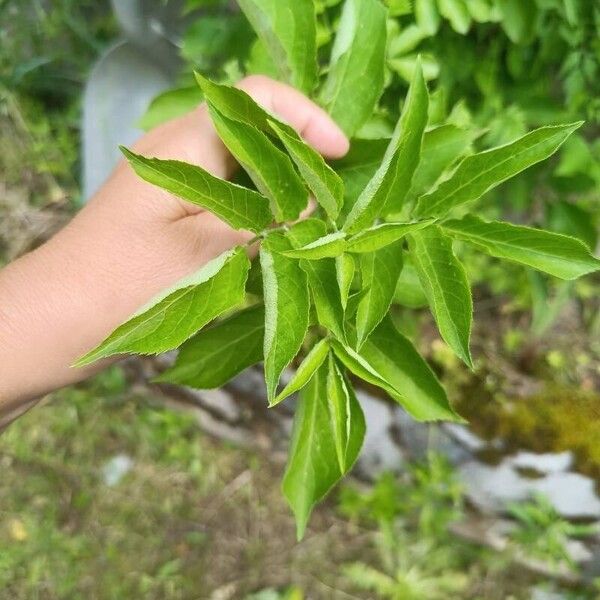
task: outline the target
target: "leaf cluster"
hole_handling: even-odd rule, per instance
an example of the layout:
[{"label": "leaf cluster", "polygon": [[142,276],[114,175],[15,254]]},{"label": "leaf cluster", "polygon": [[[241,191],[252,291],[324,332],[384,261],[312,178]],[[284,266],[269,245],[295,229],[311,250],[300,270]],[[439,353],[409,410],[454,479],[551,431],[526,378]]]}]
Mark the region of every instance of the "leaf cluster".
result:
[{"label": "leaf cluster", "polygon": [[[365,433],[365,418],[352,382],[358,378],[381,389],[418,421],[460,420],[431,368],[397,327],[391,307],[406,263],[419,281],[442,338],[469,368],[473,365],[469,345],[472,320],[472,301],[468,277],[453,248],[455,240],[474,246],[478,251],[569,280],[599,269],[600,264],[582,241],[567,236],[499,221],[487,221],[473,214],[472,205],[490,190],[553,154],[582,123],[542,127],[499,147],[467,155],[454,166],[457,150],[469,142],[454,126],[428,127],[431,103],[423,65],[417,59],[400,115],[390,139],[357,142],[347,157],[331,166],[290,127],[255,103],[245,92],[195,74],[219,137],[250,177],[252,189],[217,178],[198,166],[124,152],[135,172],[148,182],[214,213],[235,229],[253,231],[261,242],[258,262],[251,263],[243,246],[225,252],[151,301],[78,362],[79,366],[108,356],[127,353],[155,354],[181,347],[176,363],[160,380],[200,387],[218,387],[252,364],[263,361],[269,406],[274,406],[295,392],[300,392],[283,490],[296,516],[298,537],[303,536],[312,508],[350,470],[358,457]],[[317,65],[317,24],[313,0],[244,0],[239,3],[277,65],[279,77],[319,99],[352,137],[373,113],[384,86],[386,11],[378,0],[345,0],[326,76],[321,78]],[[312,196],[319,207],[309,219],[297,221]],[[284,371],[303,356],[284,389],[278,385]]]}]

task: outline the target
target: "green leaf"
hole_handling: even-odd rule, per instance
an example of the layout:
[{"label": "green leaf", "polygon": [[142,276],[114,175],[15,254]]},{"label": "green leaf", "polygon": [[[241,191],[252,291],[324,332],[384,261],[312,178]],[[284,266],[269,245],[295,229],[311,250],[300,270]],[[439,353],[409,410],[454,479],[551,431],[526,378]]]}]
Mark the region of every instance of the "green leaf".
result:
[{"label": "green leaf", "polygon": [[327,399],[333,434],[340,471],[344,474],[351,469],[359,453],[363,443],[366,427],[364,415],[351,385],[342,372],[333,354],[330,353],[327,378]]},{"label": "green leaf", "polygon": [[172,89],[160,94],[153,99],[138,123],[138,127],[147,131],[169,120],[183,115],[189,112],[198,106],[202,101],[203,95],[200,89],[195,86]]},{"label": "green leaf", "polygon": [[339,176],[329,167],[320,154],[296,136],[289,135],[289,133],[281,128],[276,123],[270,122],[271,126],[284,145],[308,186],[314,195],[316,200],[323,208],[331,219],[336,219],[342,206],[344,194],[344,185]]},{"label": "green leaf", "polygon": [[469,345],[472,317],[472,301],[469,284],[463,267],[453,253],[451,239],[444,235],[438,226],[433,226],[412,234],[410,240],[411,255],[428,299],[430,307],[442,337],[452,349],[468,366],[472,368]]},{"label": "green leaf", "polygon": [[269,122],[274,122],[290,136],[298,136],[293,128],[279,120],[275,115],[267,111],[254,101],[252,97],[242,90],[228,85],[216,83],[204,77],[200,73],[195,72],[195,78],[207,101],[222,115],[229,119],[252,125],[264,133],[274,136],[274,131]]},{"label": "green leaf", "polygon": [[297,219],[301,211],[308,205],[308,194],[289,157],[272,143],[267,136],[252,125],[230,119],[222,115],[216,108],[209,104],[211,117],[219,136],[235,158],[244,168],[260,192],[270,200],[272,211],[279,222]]},{"label": "green leaf", "polygon": [[400,210],[411,184],[412,178],[419,161],[424,130],[427,124],[428,106],[428,94],[420,63],[417,68],[396,130],[384,157],[383,162],[365,188],[352,208],[342,228],[350,233],[356,233],[368,226],[381,215]]},{"label": "green leaf", "polygon": [[325,360],[329,352],[329,343],[325,338],[317,342],[298,367],[290,381],[270,405],[270,407],[275,406],[294,393],[302,389],[309,381]]},{"label": "green leaf", "polygon": [[[299,540],[303,537],[310,514],[315,504],[324,498],[331,489],[346,473],[340,469],[328,399],[328,383],[329,363],[325,362],[319,368],[301,393],[294,420],[294,424],[287,466],[283,481],[283,492],[295,515],[297,528],[297,536]],[[348,471],[356,459],[362,443],[360,428],[359,406],[351,400],[353,415],[346,463]],[[347,391],[351,394],[348,384]]]},{"label": "green leaf", "polygon": [[414,9],[415,17],[417,25],[429,36],[432,36],[436,34],[439,28],[440,22],[440,16],[437,9],[436,0],[415,0]]},{"label": "green leaf", "polygon": [[326,234],[326,235],[302,247],[284,252],[285,255],[292,258],[312,260],[317,260],[325,258],[335,258],[344,252],[346,241],[345,242],[346,234],[342,231]]},{"label": "green leaf", "polygon": [[434,219],[426,219],[426,220],[408,223],[383,223],[364,230],[350,238],[346,244],[346,251],[356,253],[372,252],[380,249],[401,239],[412,232],[418,231],[432,224]]},{"label": "green leaf", "polygon": [[184,385],[199,389],[212,389],[220,387],[248,367],[261,361],[263,357],[264,315],[264,306],[258,305],[241,311],[202,330],[182,345],[175,364],[153,381]]},{"label": "green leaf", "polygon": [[343,222],[363,190],[378,169],[382,161],[389,143],[390,139],[353,139],[348,153],[344,157],[333,162],[332,165],[335,171],[342,179],[344,186],[344,202],[339,220]]},{"label": "green leaf", "polygon": [[407,196],[407,202],[412,204],[416,198],[422,195],[432,188],[445,171],[455,162],[466,155],[470,150],[474,134],[466,129],[462,129],[450,124],[446,124],[427,131],[424,136],[420,161],[414,175],[411,188]]},{"label": "green leaf", "polygon": [[388,314],[368,338],[360,352],[362,356],[398,393],[396,398],[412,417],[420,421],[448,420],[455,421],[461,420],[450,405],[445,392],[434,373],[409,340],[398,331]]},{"label": "green leaf", "polygon": [[121,146],[123,152],[135,171],[141,178],[213,213],[234,228],[247,230],[258,233],[271,223],[273,218],[269,209],[268,200],[260,194],[216,177],[199,167],[178,161],[142,157]]},{"label": "green leaf", "polygon": [[548,223],[550,228],[560,233],[581,239],[591,250],[595,249],[598,241],[598,233],[592,214],[578,205],[564,201],[559,201],[551,204],[547,207],[548,213]]},{"label": "green leaf", "polygon": [[[337,339],[345,340],[344,321],[344,314],[339,287],[337,281],[337,276],[335,258],[325,258],[320,260],[304,260],[300,261],[301,268],[307,275],[319,323],[330,331]],[[301,247],[325,235],[326,227],[324,222],[314,219],[307,219],[294,225],[287,234],[295,248]]]},{"label": "green leaf", "polygon": [[260,251],[260,260],[262,269],[264,286],[265,318],[264,352],[265,366],[265,376],[269,402],[275,398],[279,378],[283,370],[287,367],[298,352],[301,346],[308,329],[310,305],[308,291],[307,278],[297,261],[286,257],[280,253],[291,248],[288,238],[279,232],[273,232],[263,241]]},{"label": "green leaf", "polygon": [[468,32],[471,25],[471,17],[464,0],[437,0],[440,13],[449,21],[453,29],[458,33],[464,35]]},{"label": "green leaf", "polygon": [[170,288],[164,291],[136,312],[128,321],[120,326],[97,347],[77,361],[74,365],[79,367],[113,355],[126,353],[155,354],[167,351],[177,347],[208,323],[227,310],[233,308],[243,300],[245,283],[250,264],[243,248],[239,247],[222,254],[191,275],[182,279]]},{"label": "green leaf", "polygon": [[403,268],[400,275],[394,296],[394,303],[410,308],[422,308],[428,306],[428,301],[422,286],[417,272],[409,254],[404,256]]},{"label": "green leaf", "polygon": [[491,255],[531,267],[562,279],[571,280],[600,269],[600,261],[593,256],[586,245],[579,240],[565,235],[497,221],[486,222],[474,216],[469,215],[460,220],[451,220],[444,223],[443,228],[451,236],[468,242]]},{"label": "green leaf", "polygon": [[374,252],[360,255],[360,263],[362,286],[368,291],[358,305],[356,319],[357,347],[360,348],[373,330],[387,313],[392,302],[396,287],[403,263],[402,257],[403,251],[401,242],[389,245]]},{"label": "green leaf", "polygon": [[535,30],[537,22],[537,8],[535,3],[531,2],[524,2],[521,0],[498,0],[498,5],[501,11],[502,17],[500,22],[505,32],[512,42],[516,44],[528,42],[532,36]]},{"label": "green leaf", "polygon": [[444,215],[454,207],[476,200],[488,191],[529,167],[551,156],[572,133],[581,126],[582,122],[572,124],[542,127],[527,134],[511,143],[466,157],[458,166],[450,178],[442,182],[433,190],[419,199],[414,215],[421,217]]},{"label": "green leaf", "polygon": [[371,115],[383,90],[386,42],[386,10],[378,0],[346,0],[343,9],[331,55],[329,72],[319,98],[332,117],[341,127],[348,136],[352,137]]},{"label": "green leaf", "polygon": [[350,291],[354,278],[356,265],[353,256],[344,252],[341,256],[336,257],[336,276],[340,293],[341,304],[345,311]]},{"label": "green leaf", "polygon": [[245,14],[254,29],[267,48],[283,80],[306,93],[310,93],[315,86],[317,74],[316,18],[313,0],[238,0],[238,4]]}]

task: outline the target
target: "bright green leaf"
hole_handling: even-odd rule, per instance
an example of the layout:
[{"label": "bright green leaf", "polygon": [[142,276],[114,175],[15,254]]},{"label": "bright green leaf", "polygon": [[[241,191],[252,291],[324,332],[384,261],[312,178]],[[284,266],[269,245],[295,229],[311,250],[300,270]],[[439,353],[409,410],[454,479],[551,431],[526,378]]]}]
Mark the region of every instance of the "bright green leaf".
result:
[{"label": "bright green leaf", "polygon": [[426,219],[426,220],[408,223],[383,223],[364,230],[350,238],[346,244],[346,251],[356,253],[372,252],[382,248],[399,240],[411,233],[422,229],[432,224],[434,219]]},{"label": "bright green leaf", "polygon": [[270,200],[272,211],[279,222],[297,219],[301,211],[308,205],[308,194],[289,157],[272,143],[267,136],[252,125],[229,119],[210,106],[210,114],[219,136],[232,154],[247,172],[260,192]]},{"label": "bright green leaf", "polygon": [[487,222],[469,214],[460,220],[452,220],[444,223],[443,228],[451,236],[471,243],[491,255],[531,267],[562,279],[571,280],[600,269],[600,261],[594,257],[584,243],[577,239],[565,235],[497,221]]},{"label": "bright green leaf", "polygon": [[346,241],[346,234],[342,231],[338,231],[326,235],[302,247],[284,252],[286,256],[294,258],[312,260],[317,260],[325,258],[335,258],[344,252]]},{"label": "bright green leaf", "polygon": [[469,345],[472,319],[472,301],[469,284],[463,267],[453,253],[451,239],[444,235],[438,226],[434,225],[411,235],[411,255],[428,299],[430,307],[442,337],[452,349],[468,366],[472,367]]},{"label": "bright green leaf", "polygon": [[511,143],[466,157],[458,166],[450,178],[443,181],[433,190],[419,199],[415,213],[419,217],[444,215],[454,207],[476,200],[491,189],[529,167],[551,156],[572,133],[581,126],[582,121],[573,124],[543,127],[529,133]]},{"label": "bright green leaf", "polygon": [[416,419],[420,421],[449,420],[455,421],[460,419],[449,404],[446,393],[433,372],[408,339],[403,336],[395,327],[391,319],[388,315],[372,333],[359,352],[368,362],[398,393],[397,399],[404,408]]},{"label": "bright green leaf", "polygon": [[400,210],[411,184],[412,178],[419,161],[423,136],[428,116],[428,93],[421,69],[417,68],[396,130],[384,157],[383,162],[352,208],[343,226],[344,230],[354,234],[368,226],[380,215]]},{"label": "bright green leaf", "polygon": [[209,210],[234,228],[248,230],[258,233],[272,222],[273,217],[269,209],[268,199],[256,192],[215,177],[200,167],[177,161],[142,157],[122,147],[122,151],[136,172],[141,178],[174,194],[185,200]]},{"label": "bright green leaf", "polygon": [[261,304],[241,311],[202,330],[182,345],[174,365],[153,381],[184,385],[199,389],[211,389],[220,387],[248,367],[261,361],[263,357],[264,308]]},{"label": "bright green leaf", "polygon": [[196,85],[187,87],[168,90],[160,94],[153,99],[137,125],[142,129],[147,131],[169,120],[183,115],[189,112],[198,106],[202,101],[203,95],[200,89]]},{"label": "bright green leaf", "polygon": [[363,443],[366,427],[364,415],[351,385],[340,368],[333,354],[330,353],[328,361],[327,386],[327,400],[339,466],[341,473],[346,474],[355,462]]},{"label": "bright green leaf", "polygon": [[[344,321],[344,314],[339,287],[337,282],[336,263],[332,257],[319,260],[304,260],[300,261],[301,268],[306,272],[319,323],[339,339],[345,340]],[[287,234],[295,248],[305,245],[326,234],[325,222],[314,219],[307,219],[294,225]]]},{"label": "bright green leaf", "polygon": [[378,0],[346,0],[340,21],[330,60],[330,69],[320,97],[321,101],[332,117],[341,127],[349,137],[353,136],[372,114],[383,89],[386,42],[386,10]]},{"label": "bright green leaf", "polygon": [[112,355],[129,353],[148,354],[156,354],[176,348],[209,322],[227,310],[233,308],[243,300],[245,283],[250,263],[243,248],[239,247],[222,254],[205,265],[195,273],[182,279],[173,286],[164,291],[140,309],[125,323],[120,326],[112,333],[96,348],[77,361],[75,366],[83,366]]},{"label": "bright green leaf", "polygon": [[404,256],[404,264],[399,278],[394,296],[394,303],[410,308],[422,308],[428,306],[428,301],[414,265],[409,254]]},{"label": "bright green leaf", "polygon": [[269,403],[275,398],[279,378],[283,370],[287,367],[298,352],[301,346],[308,329],[309,315],[309,300],[307,279],[297,260],[288,258],[280,253],[291,248],[288,238],[279,232],[273,232],[263,241],[260,251],[260,260],[262,269],[264,286],[265,318],[264,353],[266,381]]},{"label": "bright green leaf", "polygon": [[310,93],[315,86],[317,73],[316,18],[313,0],[238,0],[238,3],[259,37],[267,48],[283,80],[306,93]]},{"label": "bright green leaf", "polygon": [[325,339],[321,339],[311,350],[296,370],[292,378],[282,391],[273,401],[270,406],[275,406],[294,393],[302,389],[310,380],[314,374],[324,361],[329,353],[329,342]]},{"label": "bright green leaf", "polygon": [[[301,392],[295,416],[287,466],[283,481],[283,492],[295,515],[298,540],[303,537],[310,514],[315,504],[324,498],[345,473],[340,469],[328,399],[328,375],[329,365],[326,361],[316,372]],[[362,441],[359,426],[359,417],[355,417],[348,447],[346,464],[349,470],[358,455]],[[355,414],[361,409],[357,407]]]},{"label": "bright green leaf", "polygon": [[439,28],[440,22],[440,16],[436,4],[436,0],[415,0],[414,7],[415,18],[417,24],[428,36],[432,36],[436,34]]},{"label": "bright green leaf", "polygon": [[403,263],[402,257],[403,251],[401,243],[394,243],[371,253],[360,255],[360,265],[362,285],[366,290],[366,294],[359,303],[356,316],[357,347],[360,348],[373,330],[387,313],[392,302],[396,287]]},{"label": "bright green leaf", "polygon": [[464,0],[437,0],[440,13],[449,21],[453,29],[458,33],[464,35],[468,32],[471,25],[471,17]]},{"label": "bright green leaf", "polygon": [[341,303],[344,310],[346,309],[347,304],[350,291],[354,278],[356,265],[353,256],[344,252],[341,256],[336,257],[336,276],[340,293]]},{"label": "bright green leaf", "polygon": [[292,136],[285,130],[279,127],[275,122],[270,122],[271,126],[284,145],[313,194],[316,200],[323,208],[331,219],[336,219],[342,206],[344,194],[344,184],[338,175],[329,167],[320,154],[296,136]]}]

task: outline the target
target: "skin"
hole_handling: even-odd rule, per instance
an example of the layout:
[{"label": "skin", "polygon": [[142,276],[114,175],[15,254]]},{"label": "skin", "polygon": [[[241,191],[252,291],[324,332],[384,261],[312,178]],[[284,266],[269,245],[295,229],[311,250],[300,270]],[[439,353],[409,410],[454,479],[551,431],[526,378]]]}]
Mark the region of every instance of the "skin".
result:
[{"label": "skin", "polygon": [[[107,362],[80,369],[70,367],[75,360],[102,341],[107,335],[156,294],[226,250],[252,238],[252,234],[234,230],[213,215],[139,179],[125,162],[121,161],[106,183],[72,221],[45,244],[0,270],[0,428],[35,404],[37,398],[57,388],[83,380],[106,366]],[[191,113],[162,125],[141,138],[132,149],[146,156],[180,160],[199,165],[219,177],[230,178],[237,165],[218,137],[211,123],[206,106],[202,105]],[[342,157],[348,150],[348,140],[325,112],[293,88],[261,76],[250,76],[238,84],[259,103],[298,130],[306,141],[328,158]]]}]

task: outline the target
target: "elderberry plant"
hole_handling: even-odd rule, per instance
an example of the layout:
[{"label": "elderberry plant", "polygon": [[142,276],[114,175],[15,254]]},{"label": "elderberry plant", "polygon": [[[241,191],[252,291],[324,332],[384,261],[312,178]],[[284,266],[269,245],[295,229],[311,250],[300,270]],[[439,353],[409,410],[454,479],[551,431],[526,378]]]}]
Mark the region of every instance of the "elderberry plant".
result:
[{"label": "elderberry plant", "polygon": [[[298,538],[303,536],[311,510],[352,467],[360,452],[366,423],[348,374],[379,387],[418,421],[460,420],[431,368],[395,325],[390,310],[404,263],[416,272],[443,340],[471,368],[469,344],[472,319],[472,300],[467,274],[452,248],[456,239],[490,255],[530,267],[568,281],[599,269],[600,263],[582,241],[560,234],[478,217],[471,205],[488,191],[553,154],[582,122],[542,127],[502,146],[468,155],[457,162],[456,130],[446,125],[428,129],[429,95],[421,64],[417,60],[395,132],[389,140],[353,140],[349,156],[330,165],[289,126],[256,104],[245,92],[195,74],[219,137],[251,178],[253,189],[217,178],[200,167],[176,161],[145,157],[122,150],[139,177],[213,213],[234,228],[253,232],[260,241],[259,259],[251,263],[242,245],[224,253],[155,298],[76,364],[84,365],[109,356],[128,353],[156,354],[180,347],[178,359],[158,380],[204,389],[219,387],[248,367],[263,360],[269,406],[274,406],[300,391],[283,491],[296,517]],[[318,68],[315,0],[239,0],[240,6],[270,54],[281,78],[318,100],[351,138],[372,115],[385,84],[386,10],[379,0],[345,0],[328,65]],[[279,378],[300,352],[303,358],[289,383],[281,390]],[[312,194],[318,207],[310,218],[298,221]]]}]

